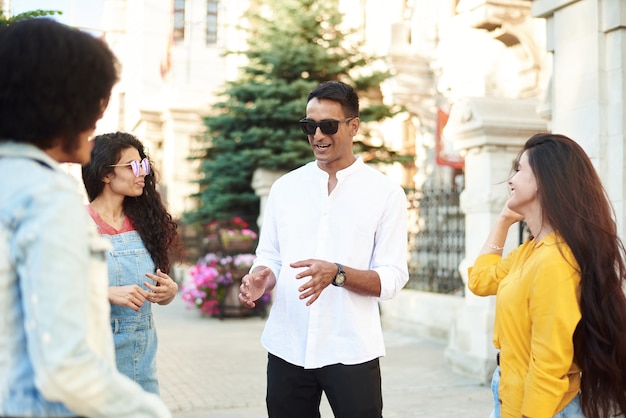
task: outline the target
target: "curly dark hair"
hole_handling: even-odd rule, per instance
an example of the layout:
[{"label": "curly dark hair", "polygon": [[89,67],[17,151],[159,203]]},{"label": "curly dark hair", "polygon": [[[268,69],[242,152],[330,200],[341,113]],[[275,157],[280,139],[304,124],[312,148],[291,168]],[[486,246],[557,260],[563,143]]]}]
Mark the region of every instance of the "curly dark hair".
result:
[{"label": "curly dark hair", "polygon": [[527,152],[529,164],[537,180],[539,197],[545,218],[565,241],[571,250],[578,264],[580,272],[580,307],[582,316],[573,336],[575,360],[582,370],[581,391],[581,404],[584,415],[589,418],[606,418],[614,416],[619,411],[626,415],[626,297],[624,293],[626,278],[623,243],[618,236],[613,210],[605,190],[597,173],[585,152],[575,141],[563,135],[547,134],[537,134],[528,140],[523,151]]},{"label": "curly dark hair", "polygon": [[12,140],[17,142],[30,143],[44,150],[51,148],[61,141],[63,151],[71,151],[77,147],[80,133],[93,128],[106,107],[113,85],[118,81],[117,61],[110,49],[101,41],[90,35],[47,18],[31,18],[0,27],[0,121],[0,141]]},{"label": "curly dark hair", "polygon": [[[182,253],[182,244],[177,231],[177,225],[163,204],[160,194],[156,189],[155,173],[151,162],[151,173],[144,178],[145,185],[142,195],[135,197],[125,197],[123,204],[123,210],[140,236],[157,267],[168,275],[170,271],[170,259],[180,260]],[[149,158],[145,151],[143,144],[134,136],[128,133],[116,132],[95,136],[90,163],[82,167],[82,177],[90,202],[100,195],[104,188],[103,178],[115,170],[111,165],[116,164],[121,156],[122,151],[131,148],[137,149],[141,158]]]}]

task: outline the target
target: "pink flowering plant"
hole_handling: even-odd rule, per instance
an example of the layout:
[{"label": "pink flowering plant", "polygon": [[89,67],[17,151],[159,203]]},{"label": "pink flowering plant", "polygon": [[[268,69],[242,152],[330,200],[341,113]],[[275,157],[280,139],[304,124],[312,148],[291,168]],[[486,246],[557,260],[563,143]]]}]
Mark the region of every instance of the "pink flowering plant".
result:
[{"label": "pink flowering plant", "polygon": [[[250,253],[221,256],[215,253],[208,253],[199,260],[190,270],[190,279],[182,287],[182,297],[189,307],[198,309],[202,314],[212,316],[219,316],[229,289],[233,285],[238,287],[241,279],[249,270],[256,256]],[[262,297],[260,304],[268,303],[270,299],[269,293]]]},{"label": "pink flowering plant", "polygon": [[220,257],[214,253],[208,253],[203,257],[190,269],[190,280],[182,286],[182,297],[190,306],[194,306],[204,314],[209,315],[215,315],[219,314],[220,304],[225,298],[227,288],[233,283],[233,279],[232,272],[225,268],[231,257]]},{"label": "pink flowering plant", "polygon": [[[204,315],[223,317],[227,311],[234,312],[242,311],[239,315],[246,315],[248,310],[240,305],[237,296],[242,277],[247,274],[256,257],[253,253],[257,237],[257,233],[251,229],[246,221],[238,216],[233,218],[213,221],[205,225],[205,247],[207,252],[190,270],[190,278],[181,286],[182,297],[191,308],[197,308]],[[263,314],[265,306],[271,301],[269,292],[261,298],[257,304],[256,313]]]}]

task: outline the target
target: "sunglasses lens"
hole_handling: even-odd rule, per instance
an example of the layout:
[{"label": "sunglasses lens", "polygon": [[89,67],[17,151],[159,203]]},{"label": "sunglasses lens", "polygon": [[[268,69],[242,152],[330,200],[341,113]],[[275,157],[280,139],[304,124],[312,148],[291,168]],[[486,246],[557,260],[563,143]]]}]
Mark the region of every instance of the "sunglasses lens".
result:
[{"label": "sunglasses lens", "polygon": [[330,119],[331,120],[325,120],[318,122],[313,121],[304,119],[300,121],[299,120],[302,131],[307,135],[314,135],[318,125],[323,134],[329,135],[336,134],[338,130],[339,121]]},{"label": "sunglasses lens", "polygon": [[140,168],[140,164],[138,161],[134,160],[130,162],[131,167],[134,174],[137,178],[139,175]]},{"label": "sunglasses lens", "polygon": [[141,175],[142,168],[146,176],[150,173],[150,167],[149,162],[147,158],[144,158],[141,162],[134,160],[130,162],[130,165],[135,176],[138,177]]},{"label": "sunglasses lens", "polygon": [[314,134],[317,127],[317,125],[315,122],[308,120],[302,120],[298,122],[300,122],[300,126],[303,132],[307,135],[312,135]]},{"label": "sunglasses lens", "polygon": [[143,169],[146,175],[150,174],[150,166],[149,162],[147,158],[144,158],[141,162],[141,166]]},{"label": "sunglasses lens", "polygon": [[323,134],[330,135],[337,133],[339,124],[339,121],[335,120],[324,120],[318,123]]}]

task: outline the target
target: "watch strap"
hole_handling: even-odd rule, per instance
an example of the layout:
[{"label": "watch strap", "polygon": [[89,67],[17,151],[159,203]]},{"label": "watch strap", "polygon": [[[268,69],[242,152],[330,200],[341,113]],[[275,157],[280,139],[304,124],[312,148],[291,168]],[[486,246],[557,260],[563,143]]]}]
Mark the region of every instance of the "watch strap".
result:
[{"label": "watch strap", "polygon": [[345,272],[342,265],[338,263],[335,263],[338,269],[336,274],[331,283],[335,286],[342,287],[345,283],[346,278],[345,273]]}]

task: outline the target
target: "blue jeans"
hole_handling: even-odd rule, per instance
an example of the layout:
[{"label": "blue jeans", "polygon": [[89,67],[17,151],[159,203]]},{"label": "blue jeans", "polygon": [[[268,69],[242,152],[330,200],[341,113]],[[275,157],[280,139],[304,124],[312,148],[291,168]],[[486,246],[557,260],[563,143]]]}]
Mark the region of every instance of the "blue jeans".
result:
[{"label": "blue jeans", "polygon": [[[574,399],[567,404],[563,410],[556,414],[553,418],[585,418],[580,407],[580,395],[576,395]],[[491,387],[494,400],[494,408],[491,413],[489,418],[500,418],[500,401],[498,392],[500,377],[500,367],[498,366],[495,370],[492,379]]]}]

